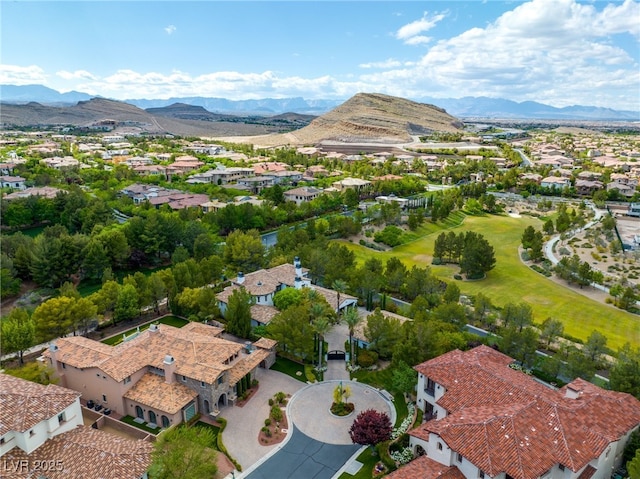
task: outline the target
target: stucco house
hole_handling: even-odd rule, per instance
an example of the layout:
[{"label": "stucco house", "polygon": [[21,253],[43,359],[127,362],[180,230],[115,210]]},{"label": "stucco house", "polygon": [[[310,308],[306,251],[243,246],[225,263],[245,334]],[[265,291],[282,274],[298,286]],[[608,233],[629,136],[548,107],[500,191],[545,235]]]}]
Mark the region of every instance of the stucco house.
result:
[{"label": "stucco house", "polygon": [[15,190],[25,190],[26,188],[25,182],[25,178],[18,176],[13,176],[5,175],[0,177],[0,187],[5,188],[9,188]]},{"label": "stucco house", "polygon": [[[388,476],[392,479],[415,477],[429,477],[517,479],[608,479],[621,462],[623,450],[631,434],[640,424],[640,401],[628,394],[604,390],[582,379],[577,379],[559,390],[546,385],[511,367],[513,359],[486,346],[480,346],[465,352],[455,350],[418,365],[417,404],[425,413],[426,422],[410,432],[410,444],[416,456],[424,456]],[[405,469],[413,475],[405,474]]]},{"label": "stucco house", "polygon": [[97,477],[105,479],[146,479],[151,459],[152,444],[148,441],[129,439],[96,429],[84,426],[80,399],[81,393],[52,384],[46,386],[0,373],[0,477],[6,478],[81,479]]},{"label": "stucco house", "polygon": [[566,187],[570,187],[571,183],[569,178],[550,176],[542,179],[540,185],[547,188],[554,189],[562,189]]},{"label": "stucco house", "polygon": [[63,385],[81,393],[84,400],[91,400],[122,415],[129,415],[140,420],[164,428],[189,420],[198,412],[215,417],[223,407],[233,404],[237,397],[237,383],[245,376],[252,377],[258,367],[270,367],[275,361],[275,341],[262,339],[252,344],[245,345],[220,338],[223,329],[193,322],[179,328],[161,324],[153,324],[146,330],[115,346],[111,346],[79,336],[58,339],[43,355],[53,368]]},{"label": "stucco house", "polygon": [[316,198],[320,196],[323,192],[319,189],[314,187],[305,186],[292,189],[284,192],[284,196],[287,201],[295,202],[298,206],[303,203],[311,201]]},{"label": "stucco house", "polygon": [[216,296],[218,300],[218,306],[223,316],[226,314],[229,298],[235,290],[243,288],[252,296],[254,303],[251,309],[253,327],[267,323],[277,314],[277,310],[273,305],[273,298],[278,291],[290,287],[299,288],[308,287],[313,289],[325,298],[332,309],[337,312],[357,304],[357,298],[345,293],[338,293],[333,290],[315,285],[311,285],[311,281],[308,277],[309,270],[302,267],[299,257],[295,257],[293,264],[284,264],[268,269],[263,269],[244,275],[241,271],[231,284]]}]

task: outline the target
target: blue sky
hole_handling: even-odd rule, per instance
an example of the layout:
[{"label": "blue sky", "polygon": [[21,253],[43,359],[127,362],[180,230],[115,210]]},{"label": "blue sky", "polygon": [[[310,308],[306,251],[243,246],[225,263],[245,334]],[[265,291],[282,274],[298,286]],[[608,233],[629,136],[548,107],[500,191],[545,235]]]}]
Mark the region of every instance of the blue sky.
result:
[{"label": "blue sky", "polygon": [[413,99],[476,96],[538,101],[561,107],[576,104],[601,106],[640,111],[640,3],[632,0],[614,1],[543,0],[517,1],[318,1],[194,1],[109,1],[41,2],[1,1],[0,84],[42,84],[63,92],[73,90],[119,99],[202,96],[234,99],[300,97],[311,99],[345,99],[359,92],[379,92]]}]

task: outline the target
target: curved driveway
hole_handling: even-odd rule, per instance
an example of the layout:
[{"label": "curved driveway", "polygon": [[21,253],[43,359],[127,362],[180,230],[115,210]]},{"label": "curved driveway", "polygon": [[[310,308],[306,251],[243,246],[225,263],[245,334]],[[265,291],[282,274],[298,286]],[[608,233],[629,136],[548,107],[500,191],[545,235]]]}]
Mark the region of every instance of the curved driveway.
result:
[{"label": "curved driveway", "polygon": [[[351,381],[325,381],[325,382],[308,385],[296,393],[291,399],[287,407],[287,414],[293,429],[279,448],[269,454],[248,469],[241,477],[249,479],[329,479],[336,475],[350,458],[358,452],[361,446],[352,444],[348,431],[358,413],[367,409],[374,409],[388,414],[393,425],[395,421],[395,407],[379,391],[367,385]],[[329,411],[335,387],[342,382],[343,386],[350,386],[352,394],[348,400],[356,405],[354,412],[346,417],[335,417]]]}]

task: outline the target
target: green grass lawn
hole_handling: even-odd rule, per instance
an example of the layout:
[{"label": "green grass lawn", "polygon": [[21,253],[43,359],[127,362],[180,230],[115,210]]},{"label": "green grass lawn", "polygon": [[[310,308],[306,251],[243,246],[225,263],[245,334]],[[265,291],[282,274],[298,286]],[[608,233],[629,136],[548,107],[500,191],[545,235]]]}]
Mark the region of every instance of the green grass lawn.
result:
[{"label": "green grass lawn", "polygon": [[219,427],[200,421],[198,421],[195,425],[195,427],[199,427],[212,430],[216,437],[215,438],[209,446],[211,448],[219,451],[217,440],[217,437],[219,433],[220,429]]},{"label": "green grass lawn", "polygon": [[[298,363],[286,358],[282,357],[278,355],[274,364],[270,369],[284,373],[299,381],[306,382],[306,377],[304,373],[304,365]],[[301,374],[297,374],[299,371]]]},{"label": "green grass lawn", "polygon": [[378,455],[373,455],[370,448],[366,448],[357,458],[357,461],[363,464],[363,465],[356,475],[352,475],[345,472],[339,476],[339,479],[371,479],[373,475],[373,469],[375,465],[380,459]]},{"label": "green grass lawn", "polygon": [[[391,392],[393,388],[392,385],[392,370],[389,368],[375,371],[360,370],[356,371],[351,374],[352,379],[356,379],[360,382],[374,387],[379,389],[383,389]],[[394,404],[396,411],[395,427],[399,426],[408,414],[407,405],[402,394],[400,393],[394,393]]]},{"label": "green grass lawn", "polygon": [[[489,215],[479,217],[467,216],[461,225],[453,227],[456,232],[471,230],[482,234],[495,249],[496,267],[481,281],[457,281],[462,293],[468,295],[474,295],[481,292],[491,298],[495,305],[500,306],[510,302],[515,303],[523,301],[530,303],[534,311],[534,321],[539,324],[548,317],[560,319],[564,323],[565,333],[584,340],[596,329],[608,337],[608,346],[614,350],[629,342],[635,346],[640,345],[640,317],[592,300],[569,289],[558,285],[524,265],[517,254],[523,230],[530,225],[540,229],[543,223],[536,218],[525,216],[514,218],[504,215]],[[430,266],[435,274],[446,281],[452,281],[454,273],[459,271],[458,266],[431,266],[434,240],[443,229],[438,229],[410,243],[399,246],[389,251],[379,252],[345,241],[339,241],[354,252],[359,263],[374,254],[384,261],[393,256],[399,257],[408,267],[415,265]],[[459,221],[454,217],[453,225]]]},{"label": "green grass lawn", "polygon": [[[172,326],[180,328],[189,323],[189,321],[175,316],[164,316],[157,321],[158,323]],[[138,327],[134,327],[124,332],[105,339],[101,341],[101,342],[112,346],[118,344],[122,341],[123,335],[128,336],[134,333],[138,330]],[[149,326],[154,322],[148,323],[139,327],[141,332],[149,328]]]},{"label": "green grass lawn", "polygon": [[146,423],[139,424],[134,421],[135,418],[131,416],[124,416],[121,420],[121,421],[151,434],[156,435],[161,431],[161,427],[158,427],[154,429],[152,429],[146,426]]}]

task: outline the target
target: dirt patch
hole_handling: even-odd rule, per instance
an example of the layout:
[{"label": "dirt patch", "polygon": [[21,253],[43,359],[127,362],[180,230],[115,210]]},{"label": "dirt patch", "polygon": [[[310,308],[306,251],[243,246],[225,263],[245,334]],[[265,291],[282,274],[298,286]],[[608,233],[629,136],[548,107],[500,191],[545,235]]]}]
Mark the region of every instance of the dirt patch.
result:
[{"label": "dirt patch", "polygon": [[213,479],[222,479],[227,477],[233,471],[235,471],[235,467],[228,457],[224,453],[218,452],[216,456],[216,462],[218,470]]}]

